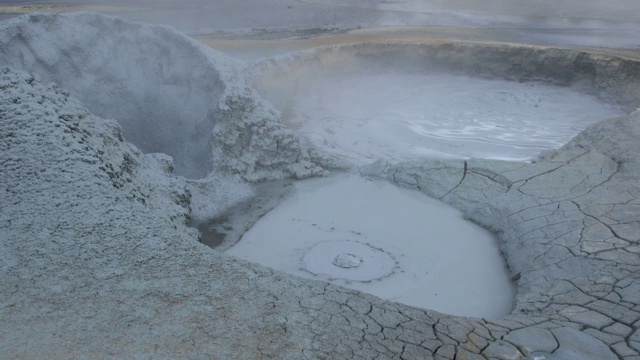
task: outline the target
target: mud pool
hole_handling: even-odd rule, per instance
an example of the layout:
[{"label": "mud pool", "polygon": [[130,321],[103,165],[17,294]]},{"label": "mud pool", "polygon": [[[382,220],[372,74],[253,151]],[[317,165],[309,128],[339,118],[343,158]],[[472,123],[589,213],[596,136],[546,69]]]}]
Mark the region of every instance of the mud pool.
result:
[{"label": "mud pool", "polygon": [[360,166],[381,158],[393,161],[409,160],[426,157],[453,158],[481,158],[523,161],[535,159],[542,152],[558,148],[589,125],[601,119],[624,114],[622,109],[606,104],[594,96],[584,94],[568,88],[536,82],[524,83],[494,79],[484,79],[441,73],[412,73],[389,72],[385,73],[332,76],[314,82],[296,96],[285,116],[286,123],[311,145],[334,155],[347,158]]},{"label": "mud pool", "polygon": [[329,280],[337,284],[370,293],[386,299],[450,314],[498,319],[510,312],[514,291],[495,240],[491,233],[463,218],[461,211],[418,192],[399,188],[386,182],[375,182],[353,175],[310,180],[295,183],[294,190],[282,203],[259,220],[227,254],[306,278]]},{"label": "mud pool", "polygon": [[[428,70],[409,61],[411,71],[401,71],[405,63],[395,61],[384,71],[385,55],[374,55],[366,61],[342,48],[338,54],[319,55],[323,68],[314,61],[294,60],[292,75],[274,76],[264,92],[282,112],[283,122],[299,136],[304,145],[360,166],[382,159],[394,163],[430,158],[489,159],[530,162],[564,145],[586,127],[602,119],[625,114],[623,106],[610,103],[578,88],[539,81],[515,81]],[[450,314],[498,319],[510,313],[515,292],[493,234],[462,217],[461,211],[417,192],[400,189],[390,183],[374,183],[355,176],[295,182],[293,192],[280,203],[272,203],[272,209],[252,226],[242,227],[231,217],[212,222],[213,227],[231,235],[220,249],[231,255],[299,276],[330,281],[393,301]],[[244,212],[236,218],[247,218]]]}]

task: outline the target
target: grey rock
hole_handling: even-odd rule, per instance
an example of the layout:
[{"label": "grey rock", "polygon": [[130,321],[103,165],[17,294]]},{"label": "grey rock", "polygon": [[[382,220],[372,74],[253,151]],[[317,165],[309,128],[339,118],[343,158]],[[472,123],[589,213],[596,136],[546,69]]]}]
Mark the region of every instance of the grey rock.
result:
[{"label": "grey rock", "polygon": [[617,335],[601,331],[594,329],[588,328],[583,331],[584,333],[594,337],[598,339],[604,343],[608,346],[612,346],[611,345],[619,342],[624,340],[624,337]]},{"label": "grey rock", "polygon": [[612,334],[617,335],[624,337],[627,337],[633,330],[629,327],[621,323],[616,323],[612,325],[603,329],[602,331]]},{"label": "grey rock", "polygon": [[444,345],[437,350],[434,355],[435,360],[436,359],[453,359],[455,355],[456,351],[456,350],[455,346],[451,345]]},{"label": "grey rock", "polygon": [[361,166],[360,173],[369,177],[387,180],[391,181],[401,186],[420,190],[424,189],[427,194],[435,198],[442,198],[455,188],[461,182],[465,175],[465,171],[466,163],[461,160],[433,160],[405,162],[393,165],[384,160],[380,160],[369,165]]},{"label": "grey rock", "polygon": [[415,359],[420,359],[423,355],[424,357],[424,350],[415,345],[411,344],[407,344],[403,349],[401,354],[400,355],[400,359],[406,360]]},{"label": "grey rock", "polygon": [[554,336],[550,330],[536,327],[528,327],[511,332],[503,337],[503,339],[517,347],[525,356],[529,356],[535,352],[546,352],[551,353],[559,346]]},{"label": "grey rock", "polygon": [[575,329],[563,327],[551,330],[559,343],[559,348],[553,354],[553,359],[617,359],[617,356],[611,351],[607,345],[595,338]]},{"label": "grey rock", "polygon": [[618,355],[621,357],[624,357],[639,356],[638,352],[628,347],[626,343],[622,342],[621,342],[611,346],[612,350]]},{"label": "grey rock", "polygon": [[465,349],[459,349],[457,353],[455,358],[461,360],[483,360],[487,359],[484,356],[464,350]]},{"label": "grey rock", "polygon": [[523,359],[523,354],[518,351],[518,349],[509,343],[501,340],[491,343],[481,354],[486,358],[506,360],[518,360]]},{"label": "grey rock", "polygon": [[600,329],[613,323],[613,320],[604,315],[598,313],[578,306],[570,306],[563,309],[558,313],[573,322],[590,326],[595,328]]},{"label": "grey rock", "polygon": [[[593,187],[600,184],[605,181],[617,171],[619,165],[610,158],[600,153],[591,152],[574,159],[573,162],[566,164],[543,176],[532,177],[525,182],[515,184],[516,189],[525,194],[543,198],[549,198],[560,199],[571,198],[585,194],[590,191]],[[553,188],[548,187],[549,182],[554,184]],[[592,165],[585,168],[584,164]]]},{"label": "grey rock", "polygon": [[[599,313],[604,314],[611,318],[621,322],[625,324],[631,325],[636,319],[640,318],[640,314],[630,309],[622,304],[612,303],[602,300],[596,300],[585,306],[592,309],[597,309]],[[631,295],[635,298],[637,298],[637,295]],[[633,301],[638,301],[634,299]]]},{"label": "grey rock", "polygon": [[[622,297],[622,301],[625,301],[635,303],[637,302],[637,298],[640,297],[640,279],[635,279],[632,283],[624,287],[616,292]],[[637,316],[636,319],[640,318],[640,316]]]}]

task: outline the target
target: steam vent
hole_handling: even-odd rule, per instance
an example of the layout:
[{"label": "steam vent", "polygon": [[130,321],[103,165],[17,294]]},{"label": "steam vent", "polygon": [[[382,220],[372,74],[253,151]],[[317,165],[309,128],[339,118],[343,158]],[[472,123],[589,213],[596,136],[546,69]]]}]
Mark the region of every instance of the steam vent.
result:
[{"label": "steam vent", "polygon": [[132,358],[257,359],[640,359],[640,58],[640,4],[622,0],[600,8],[595,1],[529,1],[518,7],[505,0],[489,0],[485,9],[474,2],[334,0],[189,2],[80,4],[0,5],[0,334],[1,359]]}]

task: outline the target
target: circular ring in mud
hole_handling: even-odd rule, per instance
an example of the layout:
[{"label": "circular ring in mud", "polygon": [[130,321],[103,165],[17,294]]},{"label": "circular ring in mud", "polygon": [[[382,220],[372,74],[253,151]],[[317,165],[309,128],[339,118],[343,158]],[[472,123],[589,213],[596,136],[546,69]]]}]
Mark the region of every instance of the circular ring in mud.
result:
[{"label": "circular ring in mud", "polygon": [[335,241],[320,243],[313,246],[303,257],[304,269],[317,276],[325,276],[334,279],[341,279],[349,281],[356,281],[365,282],[385,277],[393,273],[396,262],[390,255],[382,250],[360,242],[345,240]]}]

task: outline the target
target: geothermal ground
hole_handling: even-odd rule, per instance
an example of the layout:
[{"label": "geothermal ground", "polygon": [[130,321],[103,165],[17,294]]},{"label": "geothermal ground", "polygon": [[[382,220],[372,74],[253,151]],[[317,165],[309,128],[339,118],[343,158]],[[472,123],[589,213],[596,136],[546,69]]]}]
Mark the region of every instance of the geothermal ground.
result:
[{"label": "geothermal ground", "polygon": [[[167,358],[640,359],[640,161],[640,74],[637,5],[621,0],[602,9],[594,2],[562,2],[551,10],[534,0],[518,8],[498,0],[481,9],[472,2],[350,2],[277,0],[271,2],[161,3],[42,4],[55,14],[15,15],[33,10],[30,2],[0,8],[6,19],[0,22],[0,301],[0,353],[7,358]],[[91,10],[173,27],[197,38],[199,42],[169,27],[143,24],[93,13],[63,14],[70,10]],[[210,234],[220,244],[213,249],[199,242]],[[225,230],[206,235],[190,225]],[[442,154],[448,143],[467,150]],[[448,108],[453,110],[449,124],[439,116]],[[368,143],[363,150],[352,138]]]}]

